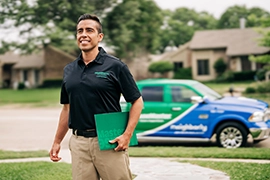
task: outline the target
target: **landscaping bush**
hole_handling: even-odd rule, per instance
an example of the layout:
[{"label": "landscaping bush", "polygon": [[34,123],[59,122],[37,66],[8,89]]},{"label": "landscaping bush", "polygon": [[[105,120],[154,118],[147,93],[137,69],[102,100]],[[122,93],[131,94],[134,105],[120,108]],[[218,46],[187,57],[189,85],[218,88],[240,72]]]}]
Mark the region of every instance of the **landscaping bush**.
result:
[{"label": "landscaping bush", "polygon": [[256,74],[257,79],[261,81],[261,80],[265,80],[265,73],[269,70],[263,69],[261,69],[257,71]]},{"label": "landscaping bush", "polygon": [[261,93],[265,93],[270,92],[270,82],[265,82],[267,83],[262,83],[262,84],[258,86],[257,91],[257,92]]},{"label": "landscaping bush", "polygon": [[245,89],[245,93],[252,94],[250,93],[255,93],[256,91],[257,90],[253,87],[248,87]]},{"label": "landscaping bush", "polygon": [[174,71],[174,77],[172,78],[177,79],[192,79],[192,72],[191,68],[182,68],[178,69],[175,73]]},{"label": "landscaping bush", "polygon": [[26,89],[25,88],[25,83],[24,82],[20,82],[18,85],[17,89],[20,90]]},{"label": "landscaping bush", "polygon": [[250,80],[254,80],[255,74],[256,76],[256,71],[243,71],[241,72],[234,72],[234,81],[241,81]]},{"label": "landscaping bush", "polygon": [[215,82],[233,82],[234,80],[234,73],[231,71],[227,71],[225,72],[221,75],[216,78]]},{"label": "landscaping bush", "polygon": [[46,79],[48,80],[44,80],[43,84],[40,86],[38,87],[41,88],[56,88],[61,87],[62,81],[62,79]]},{"label": "landscaping bush", "polygon": [[155,73],[159,73],[163,74],[167,72],[172,71],[174,67],[172,63],[168,61],[158,61],[160,62],[155,62],[151,64],[150,65],[148,69],[150,72]]},{"label": "landscaping bush", "polygon": [[227,67],[227,65],[222,58],[218,59],[214,64],[214,66],[213,66],[216,72],[216,73],[220,75],[224,73]]}]

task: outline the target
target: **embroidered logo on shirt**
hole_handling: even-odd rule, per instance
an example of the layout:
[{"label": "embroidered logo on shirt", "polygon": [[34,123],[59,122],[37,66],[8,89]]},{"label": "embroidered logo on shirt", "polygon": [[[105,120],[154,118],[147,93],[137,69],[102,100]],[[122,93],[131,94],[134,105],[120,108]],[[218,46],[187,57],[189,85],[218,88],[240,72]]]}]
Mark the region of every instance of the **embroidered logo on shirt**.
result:
[{"label": "embroidered logo on shirt", "polygon": [[110,74],[107,72],[95,72],[96,77],[101,78],[108,78],[106,77]]}]

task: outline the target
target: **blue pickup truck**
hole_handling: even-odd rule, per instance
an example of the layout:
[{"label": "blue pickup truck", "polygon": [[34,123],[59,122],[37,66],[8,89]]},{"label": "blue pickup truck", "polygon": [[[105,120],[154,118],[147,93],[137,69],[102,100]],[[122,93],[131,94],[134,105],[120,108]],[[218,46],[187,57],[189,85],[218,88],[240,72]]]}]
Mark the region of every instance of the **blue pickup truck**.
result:
[{"label": "blue pickup truck", "polygon": [[[153,79],[142,80],[137,82],[140,91],[141,91],[144,102],[144,107],[137,126],[136,131],[139,142],[208,142],[215,134],[218,147],[235,148],[246,145],[249,133],[253,139],[253,142],[258,142],[267,139],[270,134],[270,111],[267,103],[259,100],[242,97],[223,97],[213,90],[198,81],[192,80]],[[129,111],[130,104],[121,100],[121,105],[122,111]]]}]

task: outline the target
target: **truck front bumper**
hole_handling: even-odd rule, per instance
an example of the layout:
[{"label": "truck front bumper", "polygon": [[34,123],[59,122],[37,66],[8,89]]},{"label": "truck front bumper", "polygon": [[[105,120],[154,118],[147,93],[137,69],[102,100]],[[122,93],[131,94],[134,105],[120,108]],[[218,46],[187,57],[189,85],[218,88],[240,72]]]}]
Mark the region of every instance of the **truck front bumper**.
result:
[{"label": "truck front bumper", "polygon": [[250,128],[249,130],[251,135],[253,137],[253,141],[254,140],[258,141],[266,139],[270,136],[270,128]]}]

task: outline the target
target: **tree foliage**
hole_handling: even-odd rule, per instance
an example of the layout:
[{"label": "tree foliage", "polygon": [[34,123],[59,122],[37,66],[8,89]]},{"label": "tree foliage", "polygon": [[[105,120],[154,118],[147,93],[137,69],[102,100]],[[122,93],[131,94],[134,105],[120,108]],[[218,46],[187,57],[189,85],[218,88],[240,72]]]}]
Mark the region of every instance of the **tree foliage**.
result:
[{"label": "tree foliage", "polygon": [[1,0],[0,5],[0,23],[9,26],[3,28],[10,28],[10,22],[14,23],[16,30],[20,31],[20,42],[2,42],[2,53],[12,48],[16,48],[21,50],[26,53],[30,53],[37,49],[41,48],[47,44],[53,45],[68,51],[73,50],[76,46],[74,39],[75,35],[77,18],[82,14],[87,13],[96,14],[102,16],[107,8],[117,1],[115,0],[75,0],[77,1],[69,0],[55,0],[51,1],[43,0],[36,0],[31,4],[27,3],[27,0]]},{"label": "tree foliage", "polygon": [[184,44],[189,41],[190,41],[193,35],[196,30],[215,29],[217,21],[214,17],[206,12],[196,12],[195,10],[186,8],[178,8],[174,11],[164,11],[164,24],[162,30],[161,40],[162,46],[160,47],[160,51],[163,52],[167,46],[175,46],[177,47]]},{"label": "tree foliage", "polygon": [[253,8],[248,9],[246,6],[240,6],[236,5],[236,6],[229,7],[222,15],[218,22],[217,28],[220,29],[221,29],[240,28],[240,19],[243,18],[246,20],[245,26],[248,27],[257,27],[262,26],[262,19],[269,19],[270,17],[270,16],[269,12],[268,12],[263,9],[255,7]]},{"label": "tree foliage", "polygon": [[105,42],[112,46],[119,57],[128,59],[135,56],[139,56],[145,52],[155,52],[159,45],[159,30],[162,24],[163,19],[161,11],[157,6],[152,0],[123,0],[123,2],[119,4],[110,12],[109,12],[104,20],[105,34]]}]

